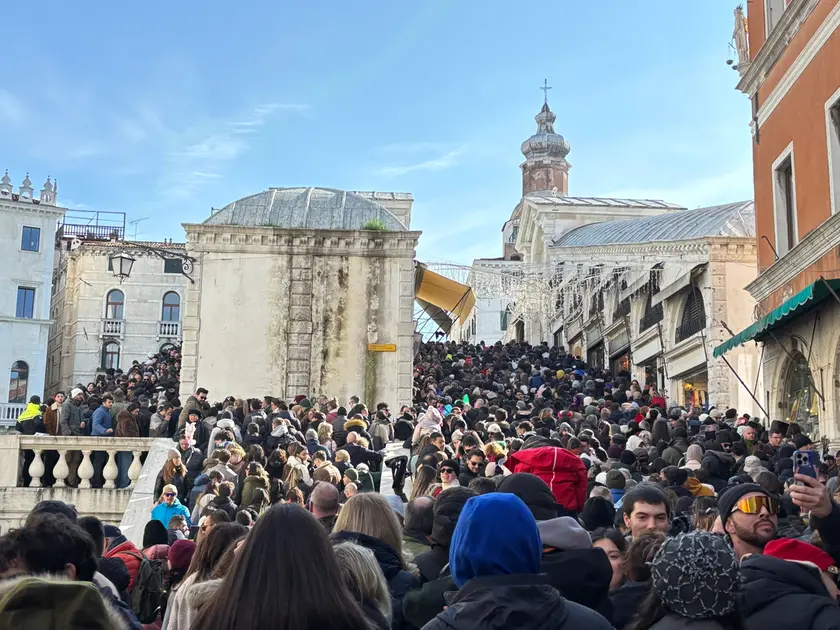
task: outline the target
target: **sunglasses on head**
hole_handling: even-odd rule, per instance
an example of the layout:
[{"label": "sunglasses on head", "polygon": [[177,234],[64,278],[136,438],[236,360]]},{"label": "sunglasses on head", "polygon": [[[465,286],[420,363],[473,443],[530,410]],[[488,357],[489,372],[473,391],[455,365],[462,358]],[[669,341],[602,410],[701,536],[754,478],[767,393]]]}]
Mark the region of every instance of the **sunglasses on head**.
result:
[{"label": "sunglasses on head", "polygon": [[755,496],[741,499],[736,503],[736,508],[740,511],[746,514],[758,514],[763,507],[772,515],[777,515],[780,510],[780,504],[776,499],[768,496]]},{"label": "sunglasses on head", "polygon": [[445,468],[441,468],[440,471],[442,473],[454,474],[455,471],[451,468],[449,468],[443,467]]},{"label": "sunglasses on head", "polygon": [[176,496],[175,493],[164,493],[164,497],[172,497]]}]

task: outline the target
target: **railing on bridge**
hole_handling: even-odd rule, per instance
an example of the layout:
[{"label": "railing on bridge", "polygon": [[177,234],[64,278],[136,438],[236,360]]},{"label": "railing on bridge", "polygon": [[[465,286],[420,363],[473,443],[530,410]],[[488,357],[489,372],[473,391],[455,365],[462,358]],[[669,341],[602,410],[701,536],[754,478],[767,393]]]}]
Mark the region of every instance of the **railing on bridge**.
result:
[{"label": "railing on bridge", "polygon": [[26,407],[26,403],[0,403],[0,426],[15,426],[18,417],[22,414]]}]

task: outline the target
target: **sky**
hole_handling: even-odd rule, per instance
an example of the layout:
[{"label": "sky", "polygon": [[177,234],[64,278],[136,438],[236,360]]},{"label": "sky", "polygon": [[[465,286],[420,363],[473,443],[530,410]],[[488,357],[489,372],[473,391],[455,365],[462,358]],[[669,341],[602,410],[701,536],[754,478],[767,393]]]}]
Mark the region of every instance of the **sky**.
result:
[{"label": "sky", "polygon": [[201,222],[216,208],[269,187],[315,186],[350,190],[411,192],[415,197],[411,228],[423,231],[416,255],[423,261],[468,264],[473,258],[501,256],[501,228],[521,197],[520,144],[535,132],[544,79],[549,81],[548,101],[557,118],[555,129],[571,144],[569,195],[664,199],[691,208],[752,198],[752,174],[749,101],[734,89],[738,76],[726,63],[735,4],[718,0],[690,3],[614,0],[597,3],[564,0],[503,2],[471,0],[264,2],[97,3],[95,11],[77,3],[36,1],[5,7],[6,28],[0,42],[4,79],[0,84],[0,169],[8,168],[15,187],[29,171],[37,193],[48,174],[59,181],[59,204],[74,209],[125,212],[139,240],[184,239],[182,223]]}]

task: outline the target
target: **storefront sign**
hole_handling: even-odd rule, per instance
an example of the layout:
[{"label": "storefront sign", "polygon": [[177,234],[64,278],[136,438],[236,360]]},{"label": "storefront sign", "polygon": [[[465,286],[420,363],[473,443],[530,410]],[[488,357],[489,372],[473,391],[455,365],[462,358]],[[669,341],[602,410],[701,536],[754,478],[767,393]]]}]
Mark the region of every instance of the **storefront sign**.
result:
[{"label": "storefront sign", "polygon": [[373,352],[396,352],[396,344],[368,344],[368,351]]}]

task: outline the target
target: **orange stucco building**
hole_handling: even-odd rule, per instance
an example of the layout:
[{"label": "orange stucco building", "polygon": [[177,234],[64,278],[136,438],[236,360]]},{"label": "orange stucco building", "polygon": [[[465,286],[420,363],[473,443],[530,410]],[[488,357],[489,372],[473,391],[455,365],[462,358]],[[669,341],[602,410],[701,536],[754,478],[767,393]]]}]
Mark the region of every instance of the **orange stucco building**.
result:
[{"label": "orange stucco building", "polygon": [[763,391],[754,392],[762,400],[769,419],[796,422],[812,434],[840,442],[840,220],[840,0],[748,0],[744,22],[736,9],[735,39],[740,77],[737,88],[748,96],[752,103],[753,156],[758,267],[758,277],[746,287],[758,303],[754,317],[755,323],[715,349],[716,357],[745,342],[761,345]]}]

